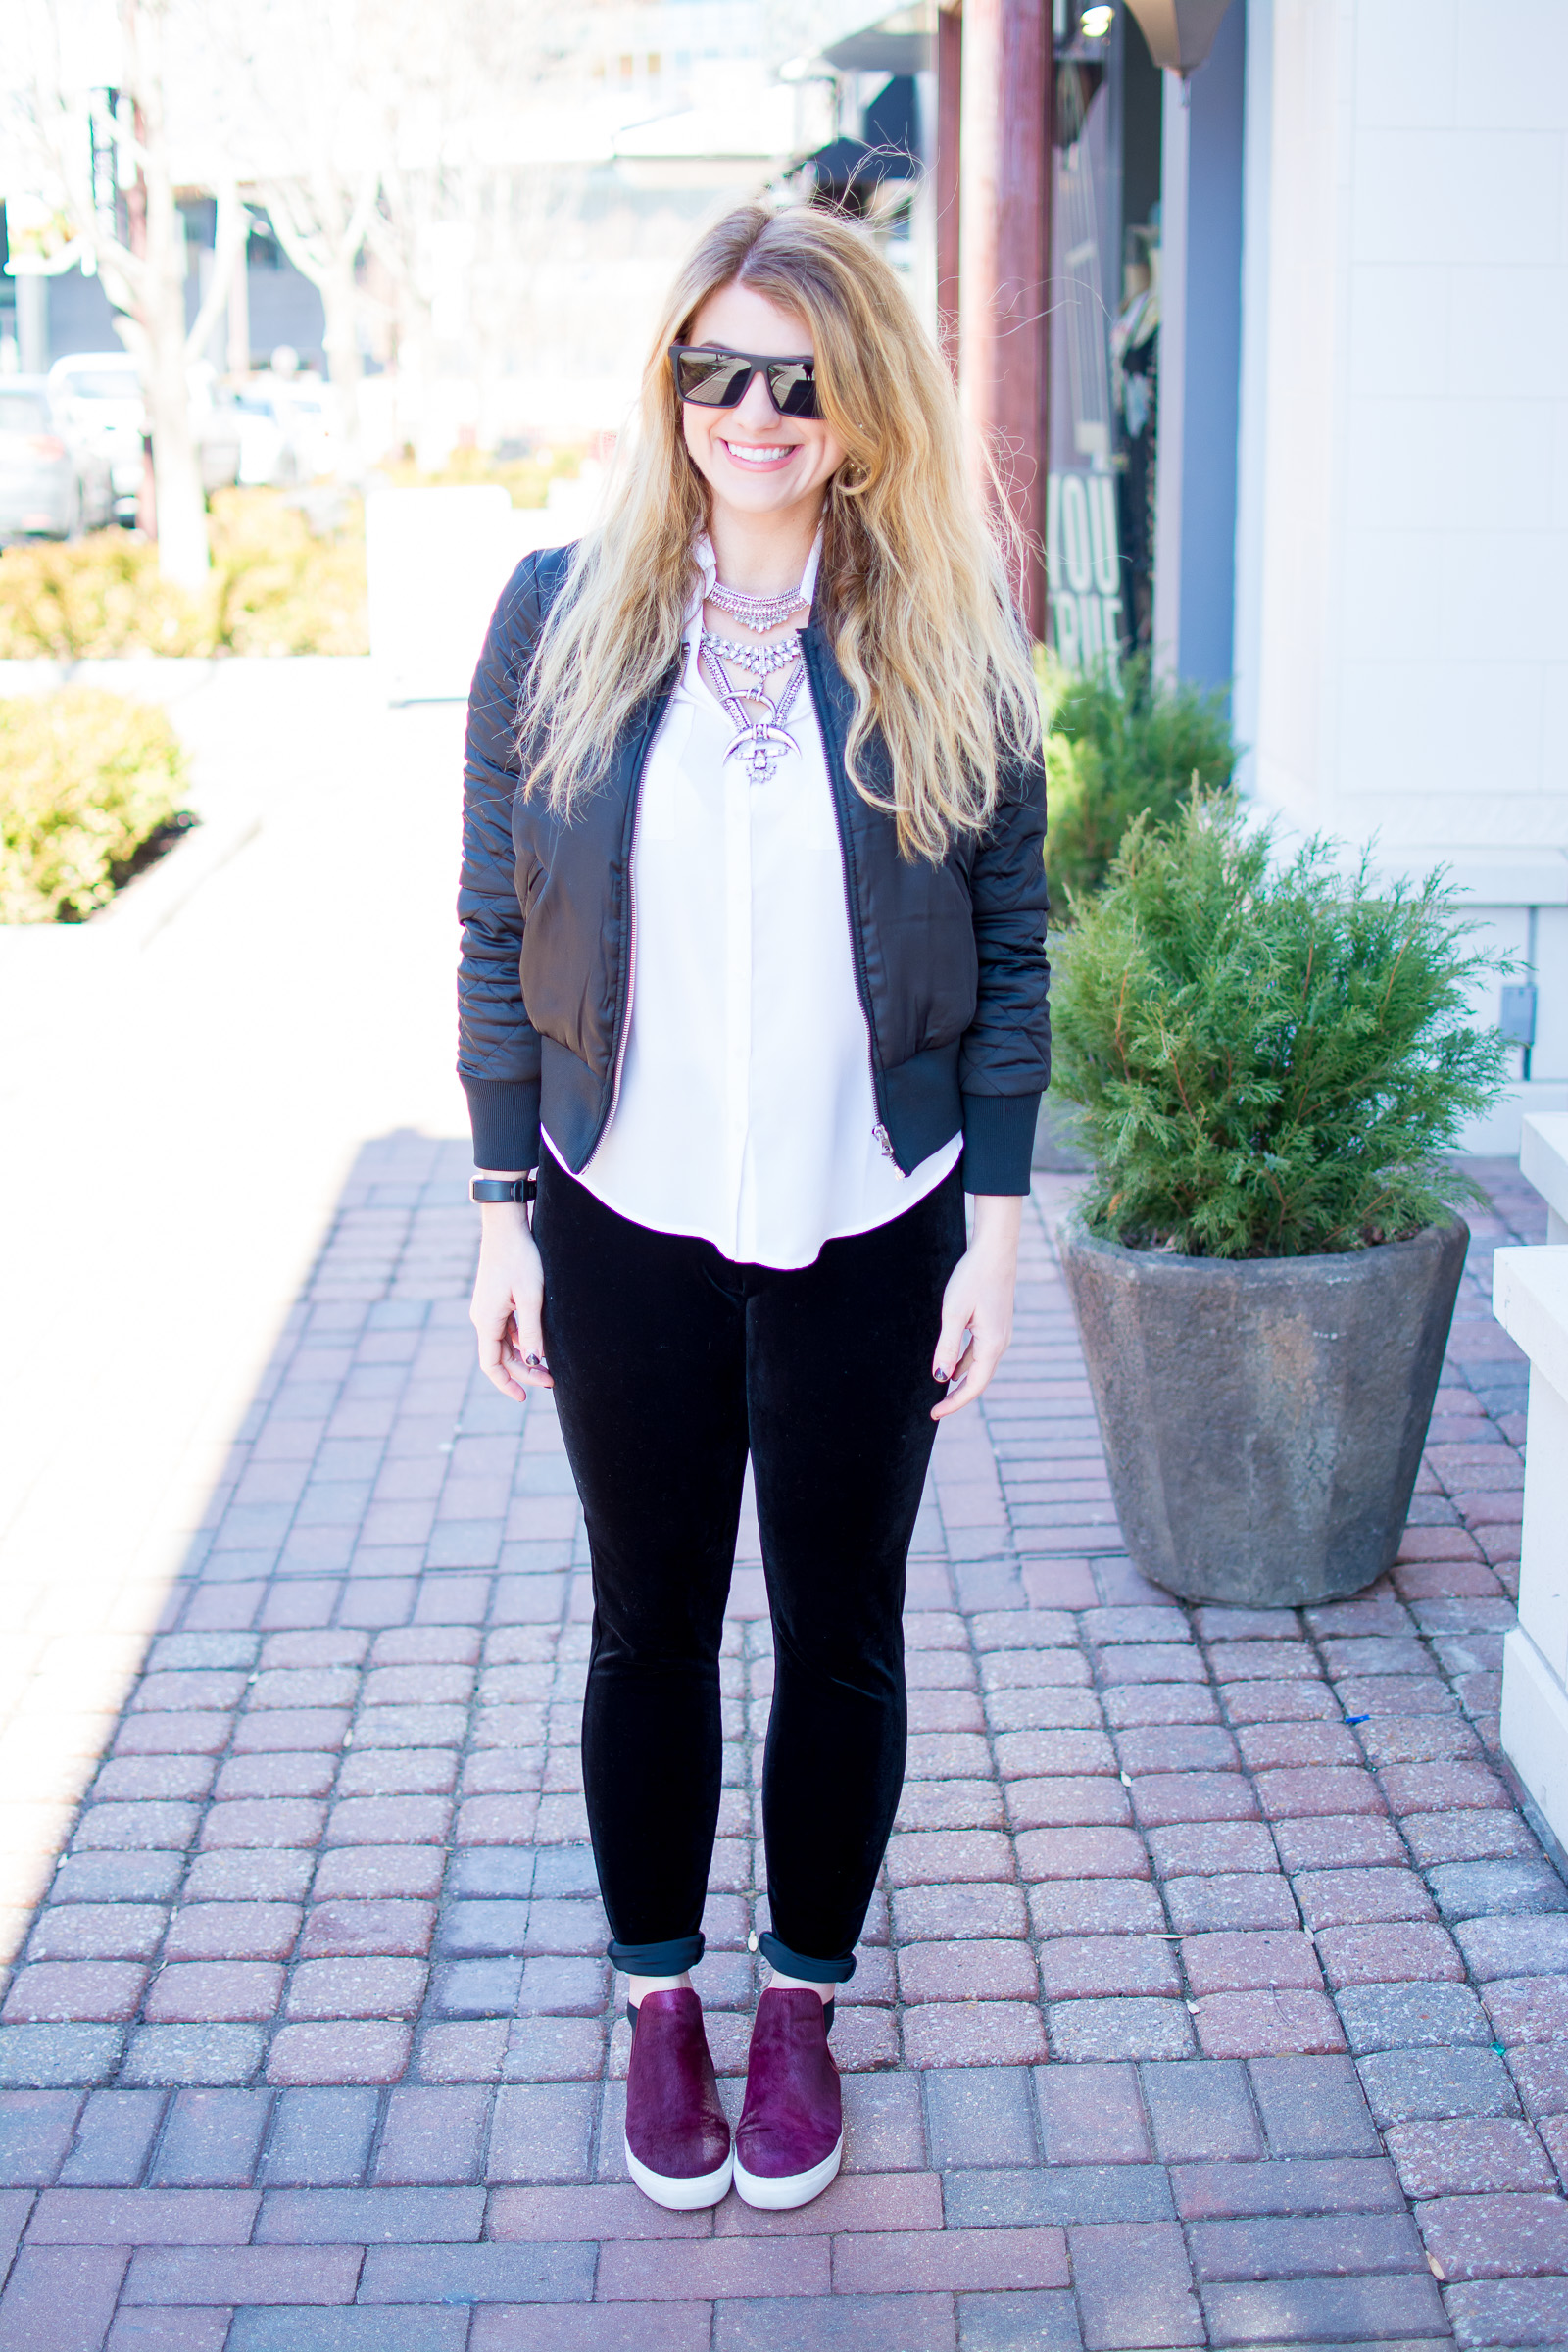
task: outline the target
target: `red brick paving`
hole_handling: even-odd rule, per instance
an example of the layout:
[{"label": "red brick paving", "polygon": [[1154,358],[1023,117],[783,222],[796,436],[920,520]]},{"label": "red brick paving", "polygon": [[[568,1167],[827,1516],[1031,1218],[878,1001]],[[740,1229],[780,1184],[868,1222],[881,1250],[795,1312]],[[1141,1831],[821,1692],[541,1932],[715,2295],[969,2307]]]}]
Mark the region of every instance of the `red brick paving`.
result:
[{"label": "red brick paving", "polygon": [[1324,1994],[1306,1989],[1270,1989],[1219,1992],[1200,1997],[1195,2005],[1195,2022],[1202,2053],[1213,2058],[1248,2058],[1286,2054],[1334,2052],[1346,2047],[1344,2032],[1333,2004]]},{"label": "red brick paving", "polygon": [[[463,1304],[471,1238],[460,1149],[400,1140],[368,1152],[86,1805],[0,2016],[0,2352],[52,2346],[60,2310],[84,2352],[222,2352],[319,2339],[341,2312],[386,2352],[750,2352],[779,2338],[866,2352],[1281,2342],[1568,2343],[1568,1897],[1494,1768],[1498,1647],[1515,1580],[1523,1367],[1486,1310],[1490,1246],[1536,1232],[1533,1196],[1493,1166],[1411,1521],[1396,1570],[1369,1595],[1308,1613],[1188,1608],[1143,1583],[1119,1550],[1073,1327],[1041,1225],[1029,1226],[1017,1342],[983,1410],[943,1433],[910,1564],[910,1774],[861,1963],[835,2029],[848,2104],[847,2171],[798,2215],[662,2215],[626,2183],[618,2139],[625,2058],[585,1837],[575,1740],[587,1639],[581,1530],[547,1404],[519,1419],[473,1377]],[[726,1781],[701,1981],[726,2097],[738,2096],[755,1978],[757,1765],[772,1664],[754,1539],[743,1538],[725,1647]]]}]

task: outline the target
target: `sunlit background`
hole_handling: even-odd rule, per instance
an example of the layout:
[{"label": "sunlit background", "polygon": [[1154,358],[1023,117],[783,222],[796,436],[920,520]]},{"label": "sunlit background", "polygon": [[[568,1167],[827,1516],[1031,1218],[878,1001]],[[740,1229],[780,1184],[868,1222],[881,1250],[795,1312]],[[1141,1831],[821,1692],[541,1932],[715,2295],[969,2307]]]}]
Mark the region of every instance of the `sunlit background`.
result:
[{"label": "sunlit background", "polygon": [[624,417],[663,282],[703,220],[760,188],[808,191],[834,169],[833,142],[847,138],[912,151],[866,182],[866,199],[928,312],[934,302],[929,222],[918,200],[917,160],[933,109],[931,9],[908,9],[870,24],[867,0],[592,0],[571,10],[469,0],[440,11],[352,0],[325,7],[140,0],[140,8],[48,8],[23,0],[0,74],[13,85],[0,153],[10,267],[0,298],[0,367],[37,374],[65,356],[121,347],[90,233],[128,243],[135,172],[126,42],[158,23],[167,97],[166,167],[176,193],[185,324],[204,326],[189,356],[231,388],[273,368],[330,381],[371,464],[410,449],[422,468],[439,467],[454,452],[614,431]]}]

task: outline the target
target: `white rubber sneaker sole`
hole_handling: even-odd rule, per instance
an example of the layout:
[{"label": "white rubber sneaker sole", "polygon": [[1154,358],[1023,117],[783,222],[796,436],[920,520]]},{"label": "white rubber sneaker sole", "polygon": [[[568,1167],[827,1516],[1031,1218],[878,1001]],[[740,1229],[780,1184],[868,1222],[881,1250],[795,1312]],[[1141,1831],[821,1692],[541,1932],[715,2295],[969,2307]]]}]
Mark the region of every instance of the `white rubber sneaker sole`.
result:
[{"label": "white rubber sneaker sole", "polygon": [[736,2156],[733,2165],[734,2185],[741,2199],[753,2207],[767,2210],[788,2210],[806,2205],[824,2191],[840,2170],[843,2151],[842,2132],[829,2155],[808,2171],[796,2175],[777,2177],[751,2175]]},{"label": "white rubber sneaker sole", "polygon": [[706,2176],[688,2177],[668,2177],[658,2175],[636,2157],[626,2141],[625,2158],[629,2174],[636,2186],[657,2205],[671,2211],[694,2211],[716,2205],[729,2191],[734,2167],[733,2153],[728,2153],[720,2166]]}]

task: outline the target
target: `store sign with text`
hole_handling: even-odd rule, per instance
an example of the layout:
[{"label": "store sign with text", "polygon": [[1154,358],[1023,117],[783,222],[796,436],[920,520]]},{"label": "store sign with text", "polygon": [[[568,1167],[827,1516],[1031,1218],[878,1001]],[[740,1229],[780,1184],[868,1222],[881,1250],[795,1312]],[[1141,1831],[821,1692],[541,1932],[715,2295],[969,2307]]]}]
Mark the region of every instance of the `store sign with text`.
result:
[{"label": "store sign with text", "polygon": [[1070,670],[1096,670],[1105,667],[1115,677],[1122,637],[1122,593],[1115,478],[1107,471],[1052,471],[1048,481],[1047,553],[1053,642],[1059,661]]}]

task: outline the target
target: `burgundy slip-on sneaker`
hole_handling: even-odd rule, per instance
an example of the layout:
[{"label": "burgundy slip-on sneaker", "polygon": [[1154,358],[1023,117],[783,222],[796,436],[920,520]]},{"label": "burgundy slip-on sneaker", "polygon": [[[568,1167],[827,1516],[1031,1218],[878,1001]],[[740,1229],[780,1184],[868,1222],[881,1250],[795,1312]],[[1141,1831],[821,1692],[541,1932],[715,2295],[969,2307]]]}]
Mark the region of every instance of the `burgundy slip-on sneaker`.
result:
[{"label": "burgundy slip-on sneaker", "polygon": [[674,2211],[698,2210],[719,2203],[730,2186],[732,2171],[731,2132],[720,2105],[698,1994],[688,1987],[649,1992],[632,2012],[633,2035],[627,2081],[625,2155],[632,2181],[657,2205]]},{"label": "burgundy slip-on sneaker", "polygon": [[769,1988],[760,1996],[751,2041],[744,2107],[736,2134],[733,2181],[742,2200],[755,2207],[780,2211],[805,2205],[824,2191],[839,2170],[843,2148],[841,2085],[826,2038],[833,2012],[813,1990]]}]

